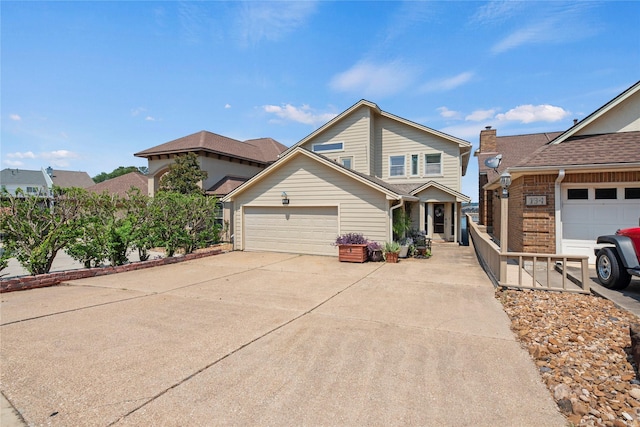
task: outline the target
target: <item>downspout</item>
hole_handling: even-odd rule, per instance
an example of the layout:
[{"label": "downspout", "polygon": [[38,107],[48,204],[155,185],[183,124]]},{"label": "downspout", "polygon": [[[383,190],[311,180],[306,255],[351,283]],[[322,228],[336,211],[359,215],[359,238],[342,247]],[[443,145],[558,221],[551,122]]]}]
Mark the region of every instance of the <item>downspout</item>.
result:
[{"label": "downspout", "polygon": [[393,211],[399,208],[404,206],[405,200],[401,196],[400,201],[400,203],[391,207],[389,211],[390,218],[389,229],[389,241],[393,241]]},{"label": "downspout", "polygon": [[565,176],[565,170],[561,168],[558,172],[558,176],[555,182],[555,232],[556,254],[562,253],[562,236],[563,232],[562,227],[561,208],[562,200],[561,187],[561,183]]}]

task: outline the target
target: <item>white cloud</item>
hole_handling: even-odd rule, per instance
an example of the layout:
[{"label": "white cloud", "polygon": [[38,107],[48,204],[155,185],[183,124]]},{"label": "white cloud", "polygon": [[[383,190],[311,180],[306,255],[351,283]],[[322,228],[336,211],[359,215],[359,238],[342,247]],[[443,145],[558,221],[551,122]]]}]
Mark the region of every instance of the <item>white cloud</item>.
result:
[{"label": "white cloud", "polygon": [[454,76],[441,79],[433,80],[422,85],[420,89],[423,92],[427,92],[446,91],[451,90],[468,82],[474,77],[474,73],[470,72],[464,72]]},{"label": "white cloud", "polygon": [[143,107],[138,107],[131,110],[131,116],[135,117],[147,111],[147,109]]},{"label": "white cloud", "polygon": [[28,152],[20,152],[10,153],[6,154],[6,157],[10,158],[27,159],[35,159],[36,155],[32,152],[30,151],[26,151]]},{"label": "white cloud", "polygon": [[447,134],[455,136],[469,141],[479,136],[481,130],[484,129],[484,125],[476,123],[467,123],[445,127],[439,130]]},{"label": "white cloud", "polygon": [[[542,10],[548,18],[528,17],[533,23],[528,25],[524,24],[492,46],[491,53],[498,54],[527,44],[556,43],[567,43],[593,36],[602,30],[602,24],[591,19],[587,13],[590,8],[597,7],[597,2],[547,2]],[[540,8],[535,10],[539,12]]]},{"label": "white cloud", "polygon": [[145,119],[147,121],[156,121],[156,119],[154,117],[150,116],[146,116]]},{"label": "white cloud", "polygon": [[52,166],[61,167],[68,167],[70,164],[70,160],[76,159],[80,157],[77,153],[71,151],[65,150],[56,150],[49,152],[44,152],[40,153],[40,157],[49,161]]},{"label": "white cloud", "polygon": [[495,109],[482,110],[480,109],[481,110],[476,110],[474,111],[470,114],[465,117],[465,120],[470,121],[481,121],[486,120],[490,118],[493,118],[496,111]]},{"label": "white cloud", "polygon": [[360,61],[348,70],[338,74],[331,79],[329,85],[332,90],[340,92],[353,92],[365,97],[381,97],[395,94],[412,84],[415,78],[415,70],[407,64],[400,61],[394,61],[382,64],[376,64],[366,61]]},{"label": "white cloud", "polygon": [[553,122],[561,120],[571,114],[570,112],[564,110],[563,108],[546,104],[536,105],[526,104],[528,105],[522,105],[512,109],[503,114],[496,115],[495,118],[501,121],[517,121],[523,123],[530,123],[542,121],[549,122]]},{"label": "white cloud", "polygon": [[225,104],[224,108],[227,109],[228,109],[232,108],[230,104],[228,103],[226,104]]},{"label": "white cloud", "polygon": [[17,114],[10,114],[9,117],[12,121],[19,121],[21,120],[21,116]]},{"label": "white cloud", "polygon": [[334,118],[337,114],[329,113],[314,113],[312,109],[308,105],[304,105],[298,108],[290,104],[287,104],[282,106],[272,105],[267,105],[263,106],[264,111],[275,115],[282,119],[315,126],[326,122]]},{"label": "white cloud", "polygon": [[515,13],[525,5],[525,2],[506,0],[498,0],[494,1],[491,1],[481,6],[471,18],[471,23],[481,25],[486,25],[500,23],[508,20],[513,17]]},{"label": "white cloud", "polygon": [[4,160],[4,162],[7,166],[12,167],[20,167],[24,166],[24,162],[16,160]]},{"label": "white cloud", "polygon": [[443,106],[436,109],[440,112],[440,116],[446,118],[458,118],[460,117],[460,113],[456,111],[452,110],[450,110],[446,107]]},{"label": "white cloud", "polygon": [[257,45],[261,40],[276,41],[305,24],[309,16],[313,14],[316,8],[316,1],[275,2],[261,1],[249,1],[241,3],[241,9],[236,21],[236,28],[240,34],[240,42],[244,45]]}]

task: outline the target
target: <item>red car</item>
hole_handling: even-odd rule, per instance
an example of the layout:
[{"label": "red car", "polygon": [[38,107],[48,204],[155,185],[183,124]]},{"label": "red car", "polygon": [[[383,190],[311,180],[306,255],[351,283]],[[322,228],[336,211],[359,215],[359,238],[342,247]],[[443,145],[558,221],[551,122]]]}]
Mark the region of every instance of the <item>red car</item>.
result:
[{"label": "red car", "polygon": [[624,289],[629,285],[632,276],[640,276],[640,227],[617,230],[616,235],[599,236],[596,243],[609,245],[595,250],[596,258],[596,270],[598,278],[602,285],[611,289]]}]

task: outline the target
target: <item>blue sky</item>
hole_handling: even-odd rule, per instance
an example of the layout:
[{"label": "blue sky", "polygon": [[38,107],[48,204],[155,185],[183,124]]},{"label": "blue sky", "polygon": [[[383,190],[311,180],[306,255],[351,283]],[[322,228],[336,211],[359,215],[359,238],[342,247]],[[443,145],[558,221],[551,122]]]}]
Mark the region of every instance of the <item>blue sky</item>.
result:
[{"label": "blue sky", "polygon": [[[533,1],[341,2],[319,1],[275,2],[73,1],[4,1],[0,3],[1,35],[1,166],[35,170],[44,167],[86,171],[92,176],[128,165],[145,166],[145,160],[134,157],[133,153],[204,129],[241,140],[268,136],[290,146],[362,98],[376,103],[381,109],[473,143],[476,149],[480,130],[491,124],[503,135],[566,130],[575,118],[582,119],[637,81],[640,75],[640,1]],[[462,191],[477,201],[477,163],[472,156]]]}]

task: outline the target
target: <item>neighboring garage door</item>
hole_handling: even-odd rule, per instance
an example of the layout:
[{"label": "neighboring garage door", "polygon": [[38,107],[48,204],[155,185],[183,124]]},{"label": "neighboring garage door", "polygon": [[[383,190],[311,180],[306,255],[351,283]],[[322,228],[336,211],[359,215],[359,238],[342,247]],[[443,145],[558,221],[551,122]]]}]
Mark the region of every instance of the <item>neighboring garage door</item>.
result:
[{"label": "neighboring garage door", "polygon": [[563,229],[562,252],[566,254],[589,255],[591,264],[595,262],[594,249],[597,245],[596,240],[599,235],[614,234],[618,229],[637,226],[640,216],[640,199],[636,198],[640,189],[636,188],[637,184],[616,187],[592,186],[574,186],[563,188],[562,225]]},{"label": "neighboring garage door", "polygon": [[331,245],[335,240],[338,234],[338,222],[337,207],[244,207],[244,250],[254,250],[337,256],[337,248]]}]

